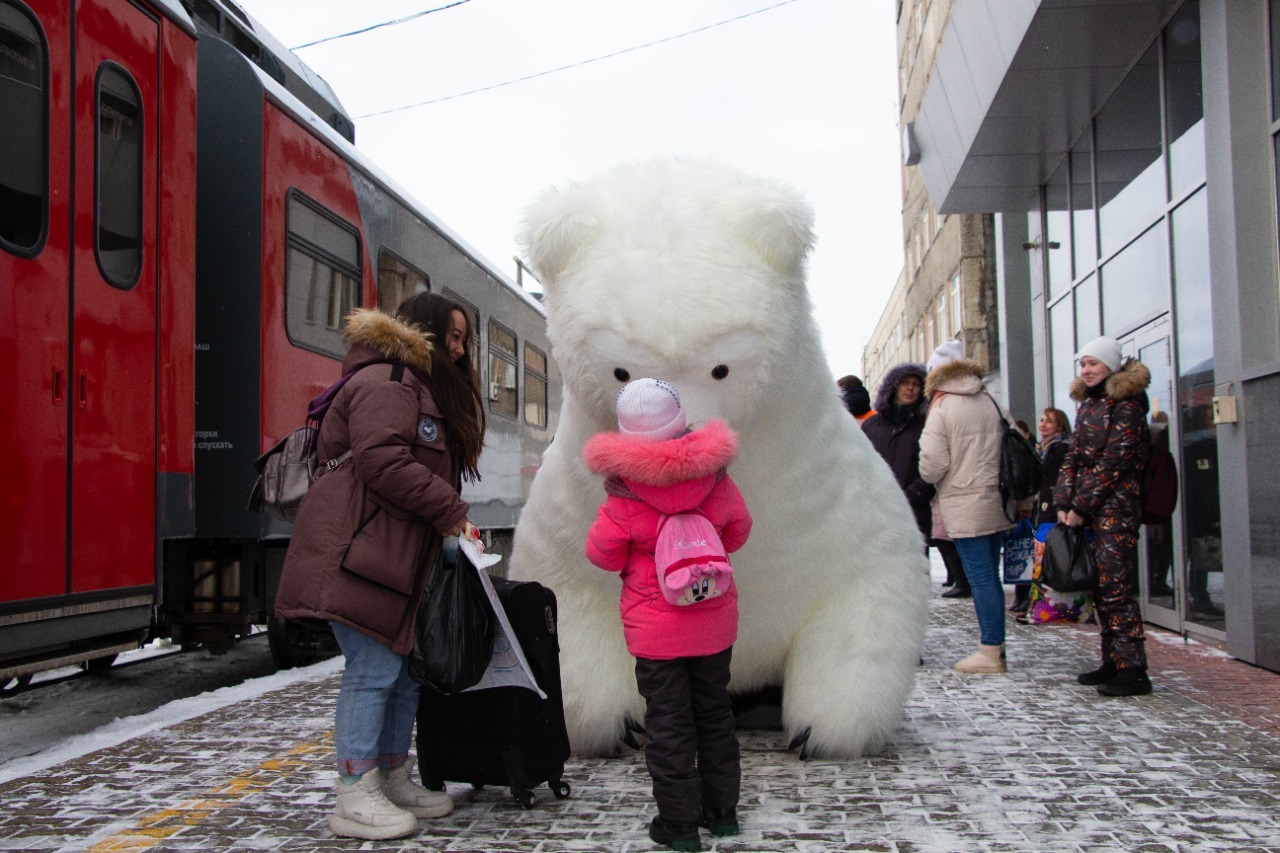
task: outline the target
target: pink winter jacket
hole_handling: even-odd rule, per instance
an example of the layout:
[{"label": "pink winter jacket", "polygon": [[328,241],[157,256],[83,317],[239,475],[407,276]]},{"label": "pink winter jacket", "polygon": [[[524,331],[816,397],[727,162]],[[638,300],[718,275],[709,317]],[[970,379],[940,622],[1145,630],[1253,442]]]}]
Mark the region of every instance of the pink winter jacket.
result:
[{"label": "pink winter jacket", "polygon": [[654,557],[660,516],[699,508],[719,533],[727,554],[740,549],[747,539],[753,522],[738,489],[724,470],[737,453],[737,437],[723,421],[711,421],[677,439],[655,442],[611,432],[598,434],[587,441],[582,454],[590,470],[606,475],[607,498],[589,532],[585,548],[588,559],[600,568],[621,573],[623,583],[620,608],[627,646],[633,656],[659,660],[715,654],[731,646],[736,639],[738,615],[736,582],[724,595],[689,606],[668,604],[658,586]]}]

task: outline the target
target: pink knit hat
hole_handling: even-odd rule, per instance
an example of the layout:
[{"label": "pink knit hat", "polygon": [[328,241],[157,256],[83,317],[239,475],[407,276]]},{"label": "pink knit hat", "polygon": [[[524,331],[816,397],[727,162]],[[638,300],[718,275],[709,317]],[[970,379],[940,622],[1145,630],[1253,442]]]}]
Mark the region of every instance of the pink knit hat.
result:
[{"label": "pink knit hat", "polygon": [[675,387],[665,381],[651,378],[641,378],[624,385],[617,398],[616,407],[620,433],[655,441],[663,441],[680,436],[686,429],[686,416]]}]

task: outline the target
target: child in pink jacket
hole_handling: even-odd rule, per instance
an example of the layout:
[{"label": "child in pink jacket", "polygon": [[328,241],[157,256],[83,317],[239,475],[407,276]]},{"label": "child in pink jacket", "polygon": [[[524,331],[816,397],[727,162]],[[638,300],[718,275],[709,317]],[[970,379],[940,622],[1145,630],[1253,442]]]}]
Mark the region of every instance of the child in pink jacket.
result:
[{"label": "child in pink jacket", "polygon": [[588,468],[606,476],[606,498],[587,536],[586,555],[596,566],[622,574],[620,610],[628,649],[636,658],[637,687],[645,699],[646,759],[659,812],[650,825],[650,838],[676,850],[700,850],[699,824],[719,837],[740,831],[736,814],[740,785],[739,747],[728,689],[731,654],[738,624],[737,585],[732,583],[722,595],[689,605],[670,604],[660,589],[654,561],[659,525],[663,516],[696,510],[704,514],[719,534],[726,554],[738,550],[746,542],[752,522],[741,495],[725,469],[737,452],[737,437],[723,421],[712,421],[690,432],[676,389],[664,381],[645,378],[626,384],[617,398],[619,433],[600,433],[587,441],[583,453]]}]

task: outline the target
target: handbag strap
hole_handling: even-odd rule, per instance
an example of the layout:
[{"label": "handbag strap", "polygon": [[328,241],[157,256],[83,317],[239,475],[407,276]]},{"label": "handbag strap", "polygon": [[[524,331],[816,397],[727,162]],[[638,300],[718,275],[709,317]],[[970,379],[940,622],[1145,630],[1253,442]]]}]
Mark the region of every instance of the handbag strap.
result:
[{"label": "handbag strap", "polygon": [[1009,428],[1008,420],[1004,416],[1003,412],[999,405],[985,388],[983,392],[986,395],[996,409],[999,418],[1006,432]]}]

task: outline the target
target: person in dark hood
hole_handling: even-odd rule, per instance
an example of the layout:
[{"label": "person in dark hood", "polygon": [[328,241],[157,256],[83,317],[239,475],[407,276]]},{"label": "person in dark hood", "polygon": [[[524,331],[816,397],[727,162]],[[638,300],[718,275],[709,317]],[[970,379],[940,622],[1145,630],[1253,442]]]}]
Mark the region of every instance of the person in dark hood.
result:
[{"label": "person in dark hood", "polygon": [[877,413],[871,406],[870,395],[859,376],[847,375],[837,381],[842,402],[845,407],[860,425],[865,425],[866,420]]},{"label": "person in dark hood", "polygon": [[925,365],[914,362],[905,362],[894,366],[885,373],[877,389],[874,412],[861,426],[876,450],[890,466],[914,513],[918,527],[927,543],[932,531],[932,517],[930,505],[935,489],[921,478],[919,472],[919,442],[928,408],[924,392]]}]

